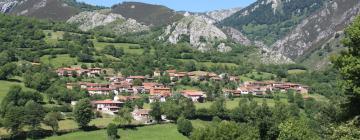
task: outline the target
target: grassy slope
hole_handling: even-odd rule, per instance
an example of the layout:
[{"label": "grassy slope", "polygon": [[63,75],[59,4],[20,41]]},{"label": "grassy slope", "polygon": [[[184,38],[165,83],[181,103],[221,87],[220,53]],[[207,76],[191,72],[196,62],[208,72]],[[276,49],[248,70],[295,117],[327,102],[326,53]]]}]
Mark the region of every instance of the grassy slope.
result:
[{"label": "grassy slope", "polygon": [[11,87],[17,85],[21,86],[22,87],[26,90],[32,90],[28,88],[25,88],[24,84],[22,82],[12,81],[6,81],[0,80],[0,102],[1,102],[8,92],[10,88]]},{"label": "grassy slope", "polygon": [[[172,124],[163,124],[161,125],[154,125],[150,126],[140,127],[133,129],[119,129],[118,134],[120,135],[120,139],[125,140],[170,140],[168,139],[175,140],[186,140],[187,138],[180,134],[177,130],[176,125]],[[98,130],[100,131],[86,132],[77,132],[60,136],[52,137],[48,138],[48,140],[62,140],[66,139],[71,140],[98,140],[105,139],[107,138],[106,134],[106,130]]]},{"label": "grassy slope", "polygon": [[69,54],[65,54],[63,55],[57,55],[57,57],[55,58],[50,58],[50,56],[48,55],[46,55],[40,58],[40,62],[46,64],[50,64],[57,68],[60,67],[64,66],[62,65],[68,66],[73,65],[77,63],[77,58],[73,58],[68,55]]},{"label": "grassy slope", "polygon": [[98,42],[94,40],[94,45],[97,51],[98,50],[102,50],[105,46],[109,45],[113,45],[117,48],[123,48],[125,53],[127,54],[131,54],[140,55],[142,54],[144,50],[142,49],[130,49],[130,46],[140,46],[137,44],[121,43],[108,43]]}]

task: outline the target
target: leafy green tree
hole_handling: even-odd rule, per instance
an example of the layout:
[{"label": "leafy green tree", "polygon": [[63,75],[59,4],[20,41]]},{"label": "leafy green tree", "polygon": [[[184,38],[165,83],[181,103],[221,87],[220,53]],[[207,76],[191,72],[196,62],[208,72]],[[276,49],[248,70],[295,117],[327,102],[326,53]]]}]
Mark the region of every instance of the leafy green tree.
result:
[{"label": "leafy green tree", "polygon": [[118,133],[117,126],[115,124],[111,123],[109,125],[108,123],[107,130],[108,139],[111,140],[116,140],[116,138],[118,134],[116,133]]},{"label": "leafy green tree", "polygon": [[292,90],[288,90],[287,93],[288,102],[290,103],[294,103],[295,99],[294,95],[294,91]]},{"label": "leafy green tree", "polygon": [[196,71],[196,66],[195,62],[191,61],[187,62],[186,61],[184,65],[185,71],[191,72],[192,71]]},{"label": "leafy green tree", "polygon": [[177,120],[180,116],[182,114],[182,110],[181,106],[178,105],[174,100],[170,100],[163,104],[162,108],[163,108],[164,115],[166,115],[166,118],[170,120]]},{"label": "leafy green tree", "polygon": [[314,131],[310,127],[307,123],[307,121],[303,119],[299,119],[291,118],[279,125],[280,132],[278,140],[304,140],[315,139],[319,139],[319,138]]},{"label": "leafy green tree", "polygon": [[114,122],[118,123],[121,127],[122,126],[130,124],[133,119],[133,117],[132,116],[129,108],[121,108],[118,113],[116,117],[114,118]]},{"label": "leafy green tree", "polygon": [[179,100],[179,104],[180,106],[182,111],[181,115],[185,117],[186,118],[193,118],[195,116],[196,108],[194,102],[191,101],[191,99],[186,98],[182,98]]},{"label": "leafy green tree", "polygon": [[348,118],[355,116],[360,114],[360,79],[360,50],[360,17],[357,17],[351,25],[351,26],[347,27],[345,31],[345,38],[343,41],[344,46],[348,46],[348,52],[343,52],[339,57],[332,58],[332,62],[333,62],[335,67],[339,72],[343,80],[341,82],[341,86],[344,90],[348,98],[348,102],[343,106],[347,108],[346,109]]},{"label": "leafy green tree", "polygon": [[0,67],[0,80],[6,80],[11,76],[14,74],[15,74],[17,67],[17,65],[13,63],[10,63],[6,64],[4,66]]},{"label": "leafy green tree", "polygon": [[41,106],[43,105],[38,104],[35,102],[31,100],[26,103],[24,108],[25,110],[25,116],[23,117],[27,118],[24,120],[24,124],[29,125],[31,131],[37,130],[40,126],[41,123],[45,116],[45,112],[43,107]]},{"label": "leafy green tree", "polygon": [[302,94],[298,93],[296,93],[294,98],[294,102],[298,105],[299,108],[304,108],[304,100]]},{"label": "leafy green tree", "polygon": [[213,115],[216,116],[221,117],[225,117],[227,115],[226,102],[224,98],[219,98],[211,105],[210,109],[211,108],[210,110]]},{"label": "leafy green tree", "polygon": [[23,107],[13,106],[10,105],[6,111],[5,115],[3,119],[3,124],[4,128],[11,132],[11,136],[15,137],[14,136],[18,135],[21,129],[24,125],[23,122],[25,118],[24,117],[25,113],[24,113],[25,111]]},{"label": "leafy green tree", "polygon": [[250,111],[251,109],[249,107],[248,100],[244,98],[245,99],[240,100],[239,105],[239,106],[234,109],[230,112],[230,117],[233,121],[240,122],[245,122],[250,121]]},{"label": "leafy green tree", "polygon": [[161,107],[160,102],[155,102],[151,104],[151,112],[150,110],[149,115],[153,117],[157,122],[158,123],[160,123],[162,119],[162,117],[161,117],[163,112],[162,111]]},{"label": "leafy green tree", "polygon": [[78,101],[75,107],[73,113],[74,111],[74,116],[75,120],[78,124],[80,128],[84,128],[87,127],[89,122],[90,122],[93,115],[92,108],[92,106],[89,99],[82,99]]},{"label": "leafy green tree", "polygon": [[186,136],[190,136],[191,132],[193,131],[193,127],[191,122],[183,117],[180,117],[177,121],[177,128],[179,132]]},{"label": "leafy green tree", "polygon": [[43,123],[48,126],[51,127],[52,130],[54,135],[56,135],[57,132],[59,128],[59,123],[58,123],[61,118],[62,120],[62,117],[60,113],[58,112],[49,112],[45,117]]},{"label": "leafy green tree", "polygon": [[165,85],[167,85],[171,83],[170,75],[167,73],[166,73],[160,77],[159,82]]},{"label": "leafy green tree", "polygon": [[136,86],[142,86],[142,81],[140,79],[136,79],[132,81],[133,85]]}]

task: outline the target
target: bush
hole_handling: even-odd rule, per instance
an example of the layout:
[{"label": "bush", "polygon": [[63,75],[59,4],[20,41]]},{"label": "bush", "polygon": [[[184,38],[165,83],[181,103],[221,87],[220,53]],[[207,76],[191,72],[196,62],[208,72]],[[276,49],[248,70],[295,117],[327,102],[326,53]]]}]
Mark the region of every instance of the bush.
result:
[{"label": "bush", "polygon": [[191,133],[193,129],[192,123],[188,120],[183,117],[180,117],[177,121],[177,128],[179,132],[186,136],[190,136]]}]

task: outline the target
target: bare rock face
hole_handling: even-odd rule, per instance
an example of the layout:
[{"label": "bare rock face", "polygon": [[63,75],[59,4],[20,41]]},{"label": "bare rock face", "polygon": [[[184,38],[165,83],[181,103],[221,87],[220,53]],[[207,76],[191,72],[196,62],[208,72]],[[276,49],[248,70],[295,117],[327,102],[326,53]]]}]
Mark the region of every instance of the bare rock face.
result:
[{"label": "bare rock face", "polygon": [[239,31],[231,27],[225,27],[224,30],[226,34],[236,42],[240,44],[250,46],[248,45],[253,45],[253,43],[244,35]]},{"label": "bare rock face", "polygon": [[87,31],[94,28],[99,26],[103,26],[108,24],[117,20],[126,20],[125,18],[118,14],[114,14],[104,11],[100,12],[102,11],[95,12],[85,11],[87,12],[82,12],[70,18],[67,22],[70,23],[78,24],[80,25],[79,28],[84,31]]},{"label": "bare rock face", "polygon": [[207,19],[202,18],[199,16],[188,15],[179,21],[174,23],[173,24],[168,26],[164,34],[161,38],[167,39],[170,43],[176,44],[177,43],[185,37],[188,37],[189,41],[189,42],[193,47],[198,49],[202,51],[206,51],[211,49],[211,43],[215,41],[217,41],[226,40],[227,38],[226,34],[221,31],[221,30],[211,23],[206,20]]},{"label": "bare rock face", "polygon": [[336,32],[342,31],[353,19],[356,16],[360,13],[360,1],[356,0],[334,0],[327,3],[324,8],[311,16],[305,19],[292,31],[285,37],[279,40],[271,46],[270,54],[282,54],[285,56],[294,60],[303,55],[311,49],[320,46],[329,40],[334,36]]},{"label": "bare rock face", "polygon": [[228,46],[227,47],[225,43],[220,43],[217,47],[217,51],[222,52],[228,52],[232,50],[232,48]]},{"label": "bare rock face", "polygon": [[72,17],[66,22],[70,23],[77,24],[81,30],[86,31],[93,29],[100,26],[109,26],[113,32],[118,33],[139,32],[147,30],[150,28],[137,22],[136,20],[132,19],[127,19],[122,16],[123,15],[111,13],[110,10],[102,10],[100,11],[94,11],[90,12],[88,11],[79,13],[79,14]]},{"label": "bare rock face", "polygon": [[2,13],[6,13],[10,11],[17,3],[18,5],[18,1],[14,0],[2,0],[4,1],[0,1],[0,12]]}]

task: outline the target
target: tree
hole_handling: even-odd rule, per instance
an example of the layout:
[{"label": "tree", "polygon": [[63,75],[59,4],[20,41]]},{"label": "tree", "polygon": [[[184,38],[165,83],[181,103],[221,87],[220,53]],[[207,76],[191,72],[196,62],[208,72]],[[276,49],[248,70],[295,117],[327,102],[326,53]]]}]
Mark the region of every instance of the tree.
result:
[{"label": "tree", "polygon": [[185,62],[184,67],[185,67],[185,71],[191,72],[192,71],[196,71],[196,66],[195,62],[191,61],[187,62]]},{"label": "tree", "polygon": [[15,72],[17,68],[16,64],[12,63],[7,63],[9,64],[6,64],[0,68],[0,80],[6,80],[15,73]]},{"label": "tree", "polygon": [[132,115],[131,114],[130,109],[125,107],[125,108],[120,109],[117,116],[116,116],[114,120],[117,124],[118,122],[120,126],[128,125],[133,119]]},{"label": "tree", "polygon": [[287,92],[288,102],[290,103],[294,103],[295,98],[294,100],[295,97],[294,96],[294,91],[292,90],[288,90]]},{"label": "tree", "polygon": [[334,66],[339,72],[342,79],[341,83],[341,87],[343,88],[348,99],[347,103],[344,104],[347,114],[347,118],[352,118],[350,117],[356,116],[360,114],[360,107],[359,109],[360,103],[360,72],[359,74],[360,68],[360,31],[360,17],[357,17],[354,21],[351,26],[347,27],[345,31],[345,39],[342,41],[344,45],[348,47],[348,52],[343,52],[340,56],[331,58]]},{"label": "tree", "polygon": [[196,108],[194,104],[195,103],[191,101],[191,99],[186,98],[182,98],[179,100],[179,104],[181,108],[182,112],[182,116],[184,116],[186,118],[193,118],[195,116]]},{"label": "tree", "polygon": [[218,98],[211,106],[211,110],[210,110],[213,115],[216,116],[221,117],[219,118],[224,117],[225,117],[227,112],[226,106],[226,102],[224,98]]},{"label": "tree", "polygon": [[294,98],[294,102],[298,105],[299,108],[304,108],[304,101],[303,97],[300,93],[296,93]]},{"label": "tree", "polygon": [[59,126],[58,122],[61,118],[62,120],[62,117],[60,113],[58,112],[49,112],[45,117],[43,123],[48,126],[51,127],[52,130],[54,135],[56,134],[59,128]]},{"label": "tree", "polygon": [[151,116],[158,122],[156,123],[160,123],[162,119],[162,112],[160,102],[157,101],[151,104],[151,111],[149,112],[150,116]]},{"label": "tree", "polygon": [[175,102],[177,101],[172,100],[168,100],[170,101],[165,102],[163,106],[162,106],[164,114],[165,116],[166,114],[166,118],[170,120],[177,120],[180,116],[182,114],[182,110],[181,106],[180,106]]},{"label": "tree", "polygon": [[161,75],[159,82],[165,85],[169,84],[170,83],[171,83],[170,75],[166,72],[162,77]]},{"label": "tree", "polygon": [[9,106],[7,110],[3,119],[3,125],[7,130],[11,132],[11,136],[15,136],[18,135],[20,130],[23,126],[24,115],[25,115],[24,111],[25,111],[23,107],[13,106]]},{"label": "tree", "polygon": [[183,117],[180,117],[177,121],[177,128],[179,132],[186,136],[190,136],[191,133],[193,129],[192,123],[188,120]]},{"label": "tree", "polygon": [[83,99],[79,101],[78,101],[75,107],[73,113],[74,111],[74,116],[75,120],[78,124],[80,128],[84,128],[87,127],[88,123],[90,122],[93,115],[92,108],[91,104],[89,99]]},{"label": "tree", "polygon": [[118,133],[117,126],[115,124],[111,123],[109,125],[108,123],[107,130],[108,139],[111,140],[116,140],[117,134]]},{"label": "tree", "polygon": [[304,119],[299,119],[291,118],[289,119],[283,123],[282,122],[279,126],[280,132],[278,140],[304,140],[315,139],[319,139],[319,138],[314,131],[315,130],[312,130]]},{"label": "tree", "polygon": [[142,81],[140,79],[136,79],[132,81],[132,84],[135,86],[142,86]]},{"label": "tree", "polygon": [[41,106],[43,105],[38,104],[35,102],[31,100],[27,102],[24,108],[25,108],[25,116],[23,116],[27,119],[24,119],[24,124],[26,124],[30,126],[30,130],[32,131],[38,129],[41,123],[45,116],[45,112],[43,107]]}]

